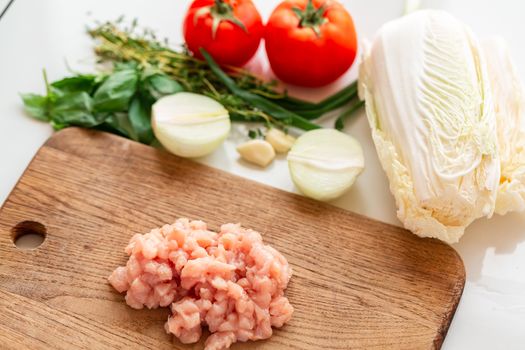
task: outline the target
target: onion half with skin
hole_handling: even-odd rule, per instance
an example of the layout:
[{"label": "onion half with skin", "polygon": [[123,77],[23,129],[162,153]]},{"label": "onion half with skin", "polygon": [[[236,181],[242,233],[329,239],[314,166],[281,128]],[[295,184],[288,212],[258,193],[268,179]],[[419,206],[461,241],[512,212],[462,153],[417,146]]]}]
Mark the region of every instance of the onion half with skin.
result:
[{"label": "onion half with skin", "polygon": [[311,198],[324,201],[335,199],[345,193],[353,184],[364,168],[364,158],[362,149],[358,141],[348,135],[333,129],[321,129],[308,132],[299,137],[290,151],[287,158],[290,172],[293,182],[304,195]]},{"label": "onion half with skin", "polygon": [[152,106],[152,126],[156,137],[163,146],[170,152],[178,156],[191,158],[204,156],[212,152],[221,145],[228,135],[231,127],[228,111],[218,102],[206,96],[192,93],[182,92],[176,94],[163,97]]}]

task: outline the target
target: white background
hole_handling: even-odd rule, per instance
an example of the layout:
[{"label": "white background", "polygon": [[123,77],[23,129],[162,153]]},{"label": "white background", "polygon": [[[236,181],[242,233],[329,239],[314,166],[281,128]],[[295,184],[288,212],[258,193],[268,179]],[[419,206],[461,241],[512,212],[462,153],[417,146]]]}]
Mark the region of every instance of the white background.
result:
[{"label": "white background", "polygon": [[[48,125],[32,120],[24,115],[18,92],[43,92],[42,68],[46,68],[51,81],[67,75],[66,62],[75,69],[85,71],[93,68],[92,43],[85,33],[85,26],[95,20],[114,19],[123,13],[129,18],[137,17],[140,23],[154,29],[162,36],[169,37],[172,43],[181,43],[181,22],[189,0],[93,0],[89,1],[53,0],[16,0],[0,23],[0,204],[4,201],[36,151],[53,132]],[[467,272],[467,281],[462,299],[444,344],[443,349],[525,349],[525,214],[512,214],[507,216],[477,221],[469,228],[459,244],[453,245],[464,260]],[[481,36],[497,34],[506,37],[521,75],[525,81],[525,46],[522,41],[525,34],[525,3],[517,0],[484,1],[478,0],[444,1],[423,1],[423,6],[446,9],[468,24]],[[365,149],[366,169],[350,192],[335,202],[335,205],[387,222],[399,224],[395,216],[395,208],[386,179],[378,163],[364,115],[360,115],[347,125],[346,131],[359,139]],[[294,191],[284,159],[279,159],[264,171],[238,161],[234,148],[237,137],[236,133],[214,155],[198,161],[289,191]],[[360,39],[371,38],[381,24],[402,14],[404,1],[376,0],[342,1],[353,16]],[[327,88],[312,90],[291,89],[292,93],[315,100],[322,98],[356,77],[356,64],[341,81]],[[265,19],[279,0],[254,0]],[[250,65],[253,69],[267,73],[267,66],[261,51],[259,57]],[[5,5],[8,0],[0,0],[0,6]]]}]

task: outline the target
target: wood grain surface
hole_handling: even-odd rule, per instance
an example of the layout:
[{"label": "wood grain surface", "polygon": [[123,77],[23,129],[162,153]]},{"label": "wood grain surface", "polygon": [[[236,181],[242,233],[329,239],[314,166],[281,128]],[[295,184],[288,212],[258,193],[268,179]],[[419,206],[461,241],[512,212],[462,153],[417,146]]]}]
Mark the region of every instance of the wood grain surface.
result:
[{"label": "wood grain surface", "polygon": [[[203,219],[215,230],[223,223],[239,222],[262,233],[265,240],[286,255],[295,272],[286,293],[295,309],[292,320],[268,341],[235,344],[232,349],[429,349],[440,347],[462,293],[465,277],[462,261],[452,248],[435,240],[418,238],[403,229],[382,223],[318,202],[263,185],[108,134],[72,128],[56,133],[39,151],[0,211],[0,349],[202,349],[202,343],[185,347],[163,331],[168,309],[138,311],[127,307],[122,296],[107,283],[107,277],[114,268],[125,263],[127,258],[123,249],[133,234],[145,232],[181,217]],[[33,250],[20,250],[13,244],[13,237],[28,230],[46,233],[45,243]]]}]

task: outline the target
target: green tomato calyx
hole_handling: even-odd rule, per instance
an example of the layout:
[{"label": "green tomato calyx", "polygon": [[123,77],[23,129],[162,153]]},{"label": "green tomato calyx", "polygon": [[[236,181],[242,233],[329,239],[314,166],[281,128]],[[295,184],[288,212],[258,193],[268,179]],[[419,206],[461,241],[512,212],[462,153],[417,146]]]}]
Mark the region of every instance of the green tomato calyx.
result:
[{"label": "green tomato calyx", "polygon": [[233,10],[233,6],[223,0],[215,0],[215,4],[209,8],[209,12],[211,15],[213,20],[212,27],[212,36],[215,40],[217,30],[219,26],[222,21],[228,21],[241,28],[244,32],[248,33],[248,32],[245,26],[238,18],[234,16]]},{"label": "green tomato calyx", "polygon": [[321,34],[320,27],[328,21],[324,16],[326,9],[325,3],[318,8],[314,7],[312,0],[308,0],[305,10],[295,7],[292,9],[299,19],[299,27],[304,28],[311,28],[319,38]]}]

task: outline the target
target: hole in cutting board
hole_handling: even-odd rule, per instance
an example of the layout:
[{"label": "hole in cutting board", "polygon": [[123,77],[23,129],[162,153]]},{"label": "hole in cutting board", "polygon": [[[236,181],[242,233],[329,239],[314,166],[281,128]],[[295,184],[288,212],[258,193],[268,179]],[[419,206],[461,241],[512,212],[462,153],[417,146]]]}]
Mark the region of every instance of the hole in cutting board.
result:
[{"label": "hole in cutting board", "polygon": [[34,249],[39,247],[44,241],[46,237],[47,233],[46,227],[42,224],[38,222],[32,221],[24,221],[19,223],[11,229],[13,242],[17,248],[22,249]]}]

